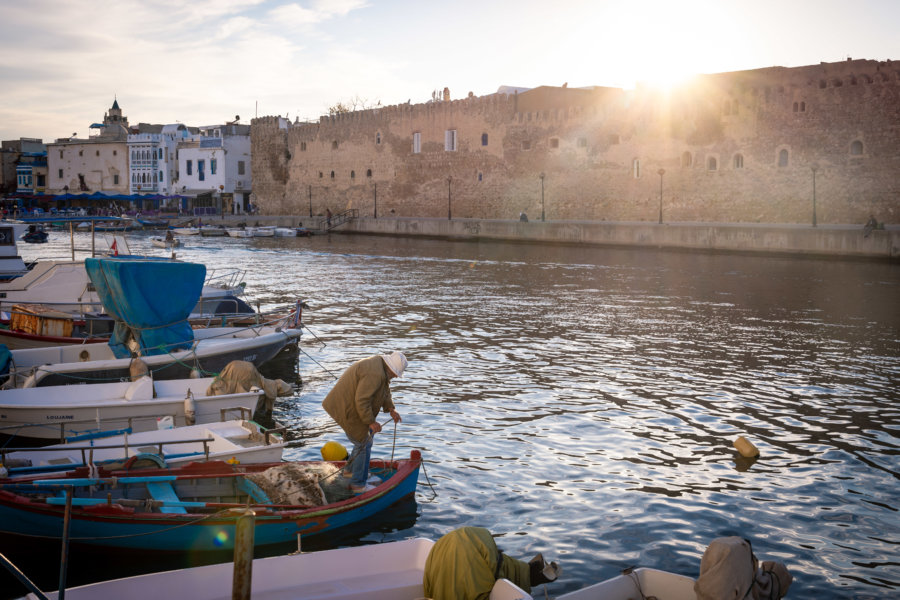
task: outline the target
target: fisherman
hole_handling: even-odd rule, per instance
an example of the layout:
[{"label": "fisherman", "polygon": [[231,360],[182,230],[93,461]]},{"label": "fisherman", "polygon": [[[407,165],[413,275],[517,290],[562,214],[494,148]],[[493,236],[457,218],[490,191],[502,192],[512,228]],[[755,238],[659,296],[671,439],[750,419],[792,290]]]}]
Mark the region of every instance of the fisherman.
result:
[{"label": "fisherman", "polygon": [[540,553],[527,563],[511,557],[498,549],[491,533],[486,529],[479,527],[461,527],[441,537],[432,548],[426,561],[423,580],[424,595],[434,600],[487,600],[496,581],[501,578],[507,579],[529,594],[532,587],[556,580],[561,571],[556,562],[547,564]]},{"label": "fisherman", "polygon": [[323,408],[343,430],[353,447],[344,469],[344,476],[351,478],[350,487],[352,492],[358,495],[374,487],[367,485],[372,446],[375,434],[383,429],[377,419],[379,412],[389,413],[395,424],[402,421],[393,404],[389,384],[391,379],[402,376],[408,362],[403,352],[396,351],[390,354],[373,356],[356,362],[345,371],[323,401]]}]

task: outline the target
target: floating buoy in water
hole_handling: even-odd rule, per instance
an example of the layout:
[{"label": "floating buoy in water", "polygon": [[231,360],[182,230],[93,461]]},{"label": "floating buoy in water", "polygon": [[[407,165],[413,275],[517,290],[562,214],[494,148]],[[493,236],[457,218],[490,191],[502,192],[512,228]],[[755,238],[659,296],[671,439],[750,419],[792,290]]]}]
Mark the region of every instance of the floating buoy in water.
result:
[{"label": "floating buoy in water", "polygon": [[748,458],[754,458],[759,456],[760,454],[759,450],[749,441],[744,436],[739,436],[733,443],[734,446],[743,457]]},{"label": "floating buoy in water", "polygon": [[346,460],[348,456],[348,453],[345,447],[340,443],[333,441],[327,441],[321,449],[321,454],[324,460],[329,461],[337,461]]}]

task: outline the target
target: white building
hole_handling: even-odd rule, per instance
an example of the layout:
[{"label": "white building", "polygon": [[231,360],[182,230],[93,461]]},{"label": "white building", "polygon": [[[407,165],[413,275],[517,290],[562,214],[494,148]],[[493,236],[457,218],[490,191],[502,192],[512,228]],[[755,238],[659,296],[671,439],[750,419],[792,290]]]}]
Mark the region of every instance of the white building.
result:
[{"label": "white building", "polygon": [[[191,133],[185,125],[179,123],[160,126],[140,124],[138,128],[142,132],[129,135],[127,140],[129,155],[130,177],[129,193],[135,195],[153,195],[172,196],[178,193],[177,185],[178,173],[178,144],[189,137]],[[162,201],[158,205],[176,207],[177,198],[170,201]]]},{"label": "white building", "polygon": [[195,197],[193,204],[196,213],[210,212],[220,212],[224,214],[238,214],[248,211],[252,186],[250,166],[251,146],[249,125],[240,125],[234,122],[229,124],[200,127],[199,134],[188,137],[178,143],[178,169],[176,193]]}]

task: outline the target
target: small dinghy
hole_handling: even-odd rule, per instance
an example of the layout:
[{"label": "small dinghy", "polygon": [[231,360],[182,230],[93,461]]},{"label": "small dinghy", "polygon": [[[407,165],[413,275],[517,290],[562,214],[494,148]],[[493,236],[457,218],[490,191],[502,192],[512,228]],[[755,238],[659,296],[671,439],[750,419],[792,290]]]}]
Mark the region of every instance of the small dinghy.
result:
[{"label": "small dinghy", "polygon": [[166,249],[170,249],[175,248],[181,246],[181,242],[178,238],[172,237],[172,238],[161,236],[152,236],[150,239],[152,244],[156,247]]}]

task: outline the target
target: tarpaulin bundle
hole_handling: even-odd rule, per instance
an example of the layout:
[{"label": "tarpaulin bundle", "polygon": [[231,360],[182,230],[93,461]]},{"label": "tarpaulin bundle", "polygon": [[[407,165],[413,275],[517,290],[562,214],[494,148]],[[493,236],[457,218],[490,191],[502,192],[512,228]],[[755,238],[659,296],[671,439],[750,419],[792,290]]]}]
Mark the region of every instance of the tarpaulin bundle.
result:
[{"label": "tarpaulin bundle", "polygon": [[131,357],[133,352],[143,356],[153,355],[191,348],[194,340],[193,331],[187,319],[201,294],[206,272],[205,265],[167,260],[139,259],[118,257],[114,258],[86,258],[85,267],[107,313],[115,319],[115,328],[108,344],[117,358]]}]

